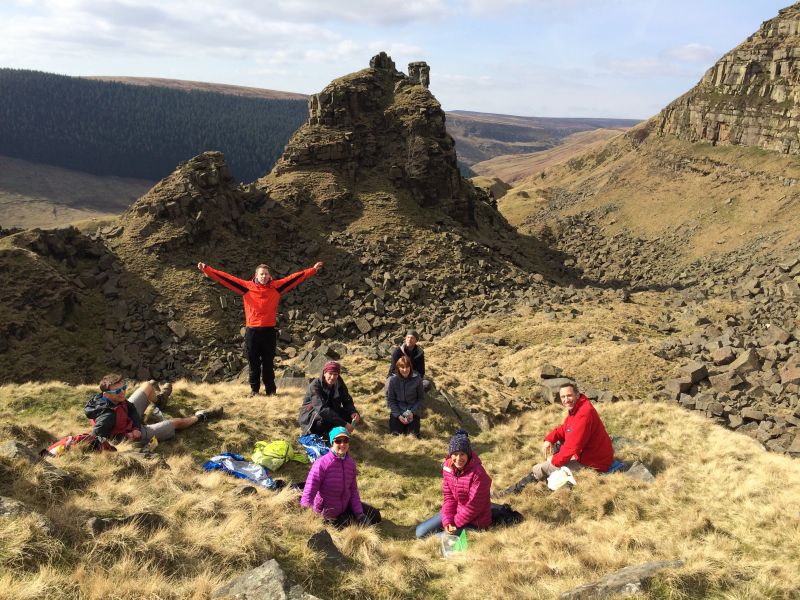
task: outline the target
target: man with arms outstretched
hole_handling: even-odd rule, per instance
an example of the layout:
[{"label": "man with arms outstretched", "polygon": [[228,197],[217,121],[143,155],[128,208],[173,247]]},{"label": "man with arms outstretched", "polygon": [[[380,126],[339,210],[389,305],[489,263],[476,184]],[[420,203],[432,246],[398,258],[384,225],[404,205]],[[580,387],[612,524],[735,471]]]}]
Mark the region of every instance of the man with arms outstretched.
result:
[{"label": "man with arms outstretched", "polygon": [[266,395],[270,396],[276,393],[273,364],[276,347],[276,315],[279,302],[281,296],[318,272],[323,266],[323,262],[318,262],[312,267],[277,280],[272,279],[268,266],[263,263],[257,266],[254,276],[251,280],[243,280],[199,262],[197,266],[199,270],[214,280],[243,297],[246,329],[245,344],[249,366],[249,382],[251,389],[251,396],[257,396],[260,386],[260,377],[263,381]]}]

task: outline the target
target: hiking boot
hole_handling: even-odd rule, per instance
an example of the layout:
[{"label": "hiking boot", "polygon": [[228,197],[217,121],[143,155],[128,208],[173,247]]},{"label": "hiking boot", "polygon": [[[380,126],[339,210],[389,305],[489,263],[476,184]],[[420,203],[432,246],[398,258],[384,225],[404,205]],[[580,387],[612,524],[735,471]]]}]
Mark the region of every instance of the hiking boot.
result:
[{"label": "hiking boot", "polygon": [[165,409],[168,400],[173,390],[172,383],[168,382],[160,387],[160,391],[157,393],[154,404],[162,411]]},{"label": "hiking boot", "polygon": [[251,390],[251,391],[248,396],[248,397],[252,398],[257,397],[259,393],[258,390]]},{"label": "hiking boot", "polygon": [[223,415],[224,409],[223,405],[201,410],[196,412],[195,415],[201,421],[207,421],[212,419],[221,418]]},{"label": "hiking boot", "polygon": [[519,493],[529,484],[538,481],[532,474],[529,474],[520,479],[517,483],[505,489],[498,492],[494,492],[490,495],[494,498],[499,498],[510,495]]},{"label": "hiking boot", "polygon": [[161,422],[165,420],[163,414],[155,403],[149,403],[144,412],[143,419],[144,424],[153,424]]}]

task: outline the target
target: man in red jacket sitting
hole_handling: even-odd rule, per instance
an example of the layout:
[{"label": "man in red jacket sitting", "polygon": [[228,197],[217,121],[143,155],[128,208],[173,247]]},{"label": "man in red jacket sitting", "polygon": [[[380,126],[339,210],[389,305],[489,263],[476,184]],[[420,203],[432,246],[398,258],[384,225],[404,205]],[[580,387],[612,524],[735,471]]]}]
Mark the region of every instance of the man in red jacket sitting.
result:
[{"label": "man in red jacket sitting", "polygon": [[214,280],[243,297],[246,330],[245,337],[245,344],[249,366],[249,381],[252,396],[258,395],[262,368],[266,396],[276,394],[273,363],[276,349],[276,315],[280,297],[319,271],[323,267],[323,262],[318,262],[312,267],[277,280],[272,279],[267,265],[261,264],[257,266],[254,277],[250,280],[243,280],[199,262],[197,266],[199,270]]},{"label": "man in red jacket sitting", "polygon": [[[613,463],[614,458],[612,442],[596,410],[587,397],[579,392],[576,385],[572,383],[565,383],[559,389],[559,394],[562,404],[567,411],[567,415],[562,425],[554,429],[545,436],[542,448],[545,460],[533,466],[530,473],[514,485],[500,492],[498,496],[520,492],[528,483],[545,480],[564,465],[574,472],[587,466],[601,472],[607,472]],[[555,443],[561,443],[557,452],[553,453]]]}]

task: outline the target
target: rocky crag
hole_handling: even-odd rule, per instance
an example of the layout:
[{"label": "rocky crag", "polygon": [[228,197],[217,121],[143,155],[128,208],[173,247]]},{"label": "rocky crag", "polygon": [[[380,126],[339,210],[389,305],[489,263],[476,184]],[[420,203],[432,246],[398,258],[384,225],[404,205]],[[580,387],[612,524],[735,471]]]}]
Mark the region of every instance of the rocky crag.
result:
[{"label": "rocky crag", "polygon": [[778,16],[763,23],[760,29],[741,44],[726,54],[707,71],[697,86],[668,105],[657,118],[659,133],[675,135],[690,141],[708,141],[715,144],[742,144],[790,154],[800,154],[800,51],[800,6],[795,4],[780,11]]},{"label": "rocky crag", "polygon": [[[389,181],[395,190],[407,192],[422,207],[439,207],[463,224],[475,225],[476,190],[459,175],[454,140],[446,131],[444,111],[429,90],[430,70],[425,62],[410,63],[408,76],[399,72],[390,57],[383,53],[372,58],[369,68],[333,81],[321,92],[309,97],[309,118],[290,140],[273,173],[279,180],[284,174],[322,171],[330,176],[329,193],[314,193],[315,202],[331,208],[349,200],[358,184],[376,176]],[[274,184],[268,177],[263,183],[268,190]],[[304,196],[300,190],[295,195]]]},{"label": "rocky crag", "polygon": [[[25,232],[2,238],[9,272],[47,273],[48,291],[30,302],[11,277],[2,295],[8,314],[0,335],[0,362],[9,381],[47,376],[79,381],[90,380],[111,366],[142,379],[186,377],[215,380],[235,377],[242,371],[242,300],[199,274],[194,267],[199,260],[246,278],[258,262],[267,261],[277,277],[324,260],[326,270],[283,299],[279,316],[282,357],[314,372],[317,358],[349,352],[354,346],[383,357],[408,326],[420,329],[428,341],[462,326],[472,318],[507,309],[519,300],[536,303],[547,293],[546,270],[535,266],[539,254],[534,241],[518,235],[492,205],[492,200],[458,175],[453,144],[444,127],[444,113],[426,87],[430,72],[424,63],[411,64],[409,76],[399,73],[384,54],[373,57],[370,68],[339,80],[311,99],[309,122],[294,136],[273,173],[253,184],[239,184],[231,178],[221,153],[206,153],[180,165],[115,222],[89,233],[76,230]],[[80,350],[55,362],[41,352],[44,341],[56,348],[74,346]]]}]

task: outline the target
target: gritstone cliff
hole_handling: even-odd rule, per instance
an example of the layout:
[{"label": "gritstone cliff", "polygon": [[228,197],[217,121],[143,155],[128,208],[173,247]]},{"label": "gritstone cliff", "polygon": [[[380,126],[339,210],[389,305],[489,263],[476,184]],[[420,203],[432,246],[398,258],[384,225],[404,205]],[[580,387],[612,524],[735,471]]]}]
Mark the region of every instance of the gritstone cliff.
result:
[{"label": "gritstone cliff", "polygon": [[721,144],[743,144],[791,154],[800,154],[800,12],[800,5],[795,4],[780,11],[778,16],[763,23],[759,30],[738,46],[726,54],[707,71],[698,85],[668,105],[658,117],[658,131],[692,141],[704,140]]}]

